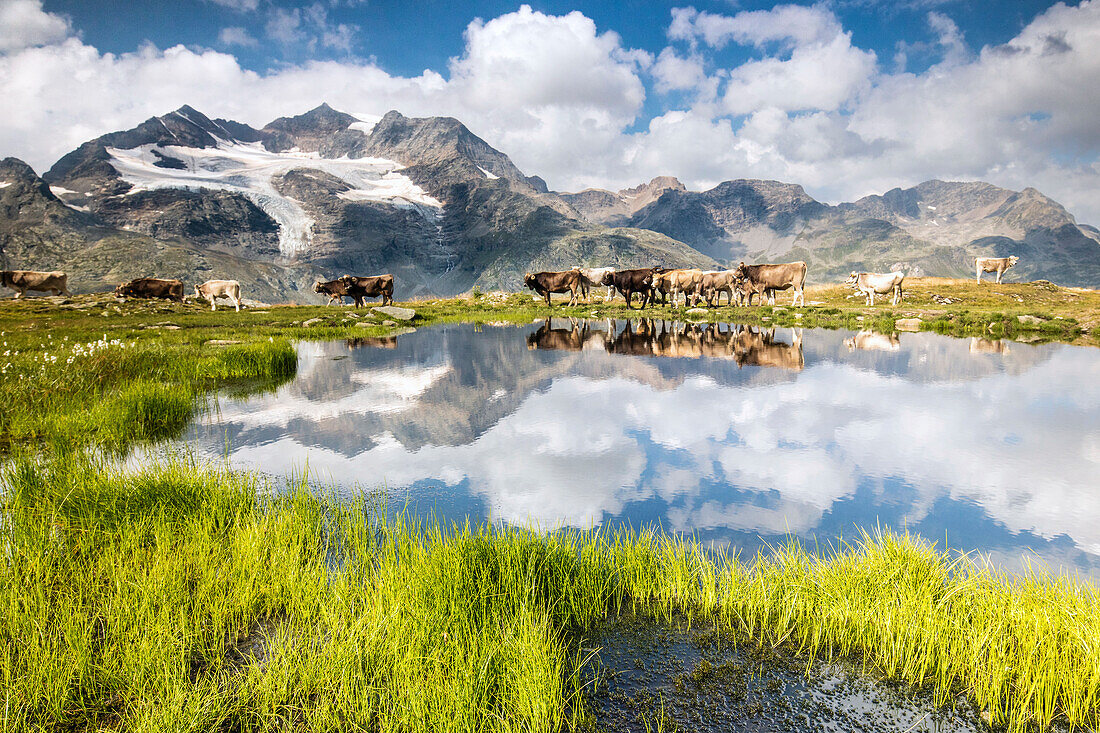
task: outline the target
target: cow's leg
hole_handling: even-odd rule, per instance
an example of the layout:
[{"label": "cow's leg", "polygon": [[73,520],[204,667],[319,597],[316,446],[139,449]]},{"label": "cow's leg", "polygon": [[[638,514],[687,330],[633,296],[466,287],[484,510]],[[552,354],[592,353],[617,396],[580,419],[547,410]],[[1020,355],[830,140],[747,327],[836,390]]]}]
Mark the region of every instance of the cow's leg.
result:
[{"label": "cow's leg", "polygon": [[1001,284],[1002,278],[1004,271],[1005,270],[999,269],[998,268],[996,282],[997,284]]},{"label": "cow's leg", "polygon": [[22,298],[25,294],[25,290],[17,289],[14,299],[18,299]]},{"label": "cow's leg", "polygon": [[980,266],[976,268],[976,282],[979,283],[981,282],[982,269]]},{"label": "cow's leg", "polygon": [[216,302],[217,296],[213,295],[210,296],[211,309],[212,311],[216,311]]}]

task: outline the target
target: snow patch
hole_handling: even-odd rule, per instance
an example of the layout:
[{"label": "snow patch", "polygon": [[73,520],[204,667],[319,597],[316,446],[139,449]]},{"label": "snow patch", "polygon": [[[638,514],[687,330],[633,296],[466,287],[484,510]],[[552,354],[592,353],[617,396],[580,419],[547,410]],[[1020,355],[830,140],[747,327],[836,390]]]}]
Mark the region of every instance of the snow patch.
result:
[{"label": "snow patch", "polygon": [[61,186],[54,186],[49,186],[51,192],[56,196],[60,197],[67,194],[77,194],[78,192],[66,188]]},{"label": "snow patch", "polygon": [[0,189],[5,188],[11,185],[11,182],[0,182]]},{"label": "snow patch", "polygon": [[[132,188],[128,195],[147,190],[166,188],[223,190],[246,196],[279,224],[279,251],[288,258],[308,250],[312,242],[314,221],[298,201],[277,191],[272,180],[294,169],[318,169],[343,181],[350,189],[337,195],[347,200],[385,202],[399,207],[416,209],[424,218],[434,221],[442,215],[442,204],[399,172],[403,167],[394,161],[378,158],[348,158],[324,159],[314,152],[287,151],[276,153],[266,150],[261,143],[244,143],[216,138],[217,146],[213,148],[144,145],[128,150],[107,147],[111,164]],[[155,151],[185,163],[182,169],[157,167]]]},{"label": "snow patch", "polygon": [[369,135],[380,120],[381,116],[374,115],[366,113],[349,113],[359,121],[350,124],[348,129],[357,130],[361,132],[365,135]]},{"label": "snow patch", "polygon": [[930,205],[926,205],[927,209],[928,209],[931,211],[936,211],[937,209],[937,207]]},{"label": "snow patch", "polygon": [[484,174],[487,179],[491,180],[495,180],[499,178],[499,176],[495,175],[489,171],[482,167],[478,166],[478,169]]}]

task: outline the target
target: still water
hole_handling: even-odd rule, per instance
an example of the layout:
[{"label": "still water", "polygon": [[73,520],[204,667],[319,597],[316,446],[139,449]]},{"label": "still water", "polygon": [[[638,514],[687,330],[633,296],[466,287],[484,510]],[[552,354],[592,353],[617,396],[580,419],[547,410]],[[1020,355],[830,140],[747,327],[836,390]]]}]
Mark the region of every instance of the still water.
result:
[{"label": "still water", "polygon": [[273,393],[240,400],[224,396],[188,430],[186,441],[198,454],[281,477],[308,471],[313,479],[347,492],[385,488],[389,505],[422,515],[531,525],[545,528],[651,524],[750,552],[793,534],[812,546],[857,536],[858,527],[886,526],[918,533],[942,547],[981,552],[1010,570],[1031,562],[1100,578],[1100,349],[951,338],[925,333],[893,335],[802,329],[757,330],[728,324],[706,328],[662,321],[576,322],[556,319],[524,326],[445,325],[391,338],[300,344],[297,377]]}]

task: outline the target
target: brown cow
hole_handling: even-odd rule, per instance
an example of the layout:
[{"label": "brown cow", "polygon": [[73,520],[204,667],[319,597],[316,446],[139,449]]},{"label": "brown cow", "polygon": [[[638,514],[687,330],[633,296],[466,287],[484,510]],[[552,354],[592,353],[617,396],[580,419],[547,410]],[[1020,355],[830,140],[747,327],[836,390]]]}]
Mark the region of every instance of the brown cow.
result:
[{"label": "brown cow", "polygon": [[732,306],[735,286],[735,272],[731,270],[713,271],[704,272],[698,289],[706,300],[708,307],[713,306],[721,307],[720,298],[723,292],[727,294],[728,305]]},{"label": "brown cow", "polygon": [[15,298],[22,298],[28,290],[43,292],[50,291],[54,296],[62,294],[72,296],[67,287],[67,274],[60,271],[45,272],[22,270],[1,270],[0,275],[0,285],[16,291]]},{"label": "brown cow", "polygon": [[363,303],[364,298],[382,296],[382,306],[393,304],[394,279],[392,274],[384,274],[377,276],[353,276],[345,275],[338,279],[344,284],[347,294],[355,299],[356,308],[360,307]]},{"label": "brown cow", "polygon": [[331,305],[333,301],[337,301],[341,305],[343,305],[343,298],[350,296],[346,283],[341,278],[331,281],[315,281],[313,287],[313,291],[319,294],[329,295],[329,299],[326,305]]},{"label": "brown cow", "polygon": [[804,286],[808,267],[804,261],[792,262],[793,263],[746,265],[742,261],[735,271],[737,281],[747,280],[757,289],[761,288],[769,295],[769,303],[775,305],[775,290],[784,290],[794,287],[794,298],[791,305],[804,304]]},{"label": "brown cow", "polygon": [[547,307],[551,305],[551,293],[559,293],[570,292],[571,296],[568,306],[576,305],[578,301],[578,294],[581,289],[581,273],[577,270],[569,270],[562,272],[548,272],[526,273],[524,277],[524,285],[545,298]]},{"label": "brown cow", "polygon": [[631,300],[634,293],[641,293],[644,297],[640,307],[644,308],[653,296],[651,288],[654,275],[658,272],[658,268],[652,267],[648,268],[624,270],[606,273],[601,281],[603,285],[614,287],[624,298],[627,302],[628,308],[632,307]]},{"label": "brown cow", "polygon": [[984,258],[980,257],[975,259],[976,277],[976,281],[980,284],[982,272],[996,272],[996,283],[1000,284],[1004,273],[1008,269],[1016,265],[1019,260],[1018,256],[1011,256],[1003,258]]},{"label": "brown cow", "polygon": [[140,278],[118,285],[114,292],[117,297],[146,298],[164,298],[183,303],[183,281],[176,279]]},{"label": "brown cow", "polygon": [[735,281],[734,290],[736,305],[739,307],[747,305],[751,307],[754,296],[759,296],[759,300],[758,305],[762,305],[766,294],[766,289],[762,286],[757,286],[747,280]]}]

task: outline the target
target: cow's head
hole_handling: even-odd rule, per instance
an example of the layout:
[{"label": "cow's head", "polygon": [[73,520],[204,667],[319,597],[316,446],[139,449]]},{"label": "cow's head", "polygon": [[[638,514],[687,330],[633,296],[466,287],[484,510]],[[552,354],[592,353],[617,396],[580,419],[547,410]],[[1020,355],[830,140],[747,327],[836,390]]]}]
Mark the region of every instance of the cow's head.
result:
[{"label": "cow's head", "polygon": [[313,287],[313,291],[317,293],[324,293],[323,284],[321,281],[315,281]]},{"label": "cow's head", "polygon": [[197,297],[203,297],[203,295],[201,291],[201,284],[194,284],[194,290]]},{"label": "cow's head", "polygon": [[848,278],[845,282],[848,284],[854,284],[858,281],[859,273],[852,271]]},{"label": "cow's head", "polygon": [[131,295],[132,291],[132,286],[128,283],[120,283],[115,289],[114,293],[116,296],[123,297]]},{"label": "cow's head", "polygon": [[734,270],[734,277],[736,281],[742,281],[746,276],[746,269],[745,264],[742,260]]},{"label": "cow's head", "polygon": [[529,273],[525,273],[523,281],[525,286],[529,288],[533,288],[536,282],[536,279],[534,275],[528,272]]},{"label": "cow's head", "polygon": [[613,285],[613,277],[614,271],[609,270],[608,272],[605,272],[600,281],[602,285],[609,286]]},{"label": "cow's head", "polygon": [[1015,266],[1019,260],[1019,256],[1011,256],[1008,258],[1009,262],[1009,266]]}]

